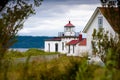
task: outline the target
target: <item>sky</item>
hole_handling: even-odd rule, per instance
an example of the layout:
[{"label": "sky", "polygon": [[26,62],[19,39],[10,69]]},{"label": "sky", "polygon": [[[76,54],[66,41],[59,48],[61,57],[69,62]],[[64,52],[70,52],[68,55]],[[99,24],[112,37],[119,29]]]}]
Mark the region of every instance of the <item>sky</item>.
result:
[{"label": "sky", "polygon": [[97,7],[100,7],[101,5],[99,0],[44,0],[40,6],[41,7],[36,8],[36,14],[27,19],[22,30],[20,31],[19,31],[18,35],[25,36],[57,36],[58,34],[58,32],[63,32],[64,30],[64,26],[69,22],[67,21],[71,21],[72,24],[76,26],[75,27],[76,32],[82,32],[82,31],[90,18]]}]

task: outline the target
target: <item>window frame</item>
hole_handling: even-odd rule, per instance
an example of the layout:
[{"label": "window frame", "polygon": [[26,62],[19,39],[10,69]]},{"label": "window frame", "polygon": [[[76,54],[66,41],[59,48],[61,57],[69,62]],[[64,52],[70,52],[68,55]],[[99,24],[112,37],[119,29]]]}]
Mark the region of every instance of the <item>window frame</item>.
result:
[{"label": "window frame", "polygon": [[103,17],[102,16],[98,16],[98,28],[103,28]]}]

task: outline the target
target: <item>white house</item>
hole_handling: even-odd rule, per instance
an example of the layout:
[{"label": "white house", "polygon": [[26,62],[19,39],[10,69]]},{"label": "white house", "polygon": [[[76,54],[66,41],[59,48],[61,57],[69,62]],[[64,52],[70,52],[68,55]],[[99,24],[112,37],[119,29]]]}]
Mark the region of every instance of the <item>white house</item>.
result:
[{"label": "white house", "polygon": [[[91,45],[92,38],[92,34],[94,29],[96,29],[97,30],[101,28],[104,29],[104,30],[109,32],[109,36],[111,33],[114,37],[116,35],[116,31],[117,33],[120,29],[117,28],[115,24],[117,24],[117,20],[119,19],[115,19],[119,17],[112,16],[108,14],[113,14],[117,13],[116,16],[118,13],[118,8],[115,7],[111,9],[112,8],[104,7],[97,7],[92,16],[85,27],[83,31],[85,33],[87,33],[87,49],[89,53],[90,56],[92,53],[92,43]],[[120,24],[119,22],[118,25]],[[112,20],[113,19],[115,20]]]},{"label": "white house", "polygon": [[57,52],[64,53],[64,54],[76,56],[79,55],[79,52],[82,52],[84,51],[82,49],[80,50],[82,51],[78,50],[78,45],[79,47],[80,48],[87,48],[85,47],[86,45],[86,39],[82,38],[82,33],[79,37],[79,33],[77,32],[75,32],[75,27],[69,20],[69,23],[64,26],[64,32],[60,32],[58,33],[58,37],[55,37],[51,39],[47,40],[45,40],[45,46],[44,50],[47,52]]}]

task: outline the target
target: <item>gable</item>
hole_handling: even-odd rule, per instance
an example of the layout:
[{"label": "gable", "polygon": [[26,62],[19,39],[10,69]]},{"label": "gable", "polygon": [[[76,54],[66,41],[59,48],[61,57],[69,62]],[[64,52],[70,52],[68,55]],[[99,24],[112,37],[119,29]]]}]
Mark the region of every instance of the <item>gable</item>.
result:
[{"label": "gable", "polygon": [[91,17],[83,30],[83,31],[85,34],[88,30],[91,24],[95,18],[99,10],[97,7],[96,9]]},{"label": "gable", "polygon": [[110,8],[102,7],[98,7],[98,9],[97,7],[95,11],[91,17],[83,30],[84,33],[86,33],[90,27],[91,24],[95,18],[98,13],[98,12],[102,13],[102,14],[111,26],[114,31],[120,34],[120,14],[118,10],[118,8]]}]

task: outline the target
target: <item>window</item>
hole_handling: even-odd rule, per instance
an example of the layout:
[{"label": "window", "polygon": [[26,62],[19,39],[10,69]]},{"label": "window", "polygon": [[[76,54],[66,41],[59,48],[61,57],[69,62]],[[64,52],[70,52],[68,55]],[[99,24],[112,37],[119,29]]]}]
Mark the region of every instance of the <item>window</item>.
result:
[{"label": "window", "polygon": [[68,53],[70,53],[70,44],[68,48]]},{"label": "window", "polygon": [[48,50],[50,53],[50,43],[48,43]]},{"label": "window", "polygon": [[69,28],[66,28],[66,31],[69,31]]},{"label": "window", "polygon": [[74,44],[73,46],[73,54],[74,52]]},{"label": "window", "polygon": [[64,42],[62,42],[62,50],[64,50]]},{"label": "window", "polygon": [[66,32],[70,32],[71,30],[71,28],[67,27],[66,30]]},{"label": "window", "polygon": [[98,17],[98,27],[101,28],[103,27],[103,17]]}]

